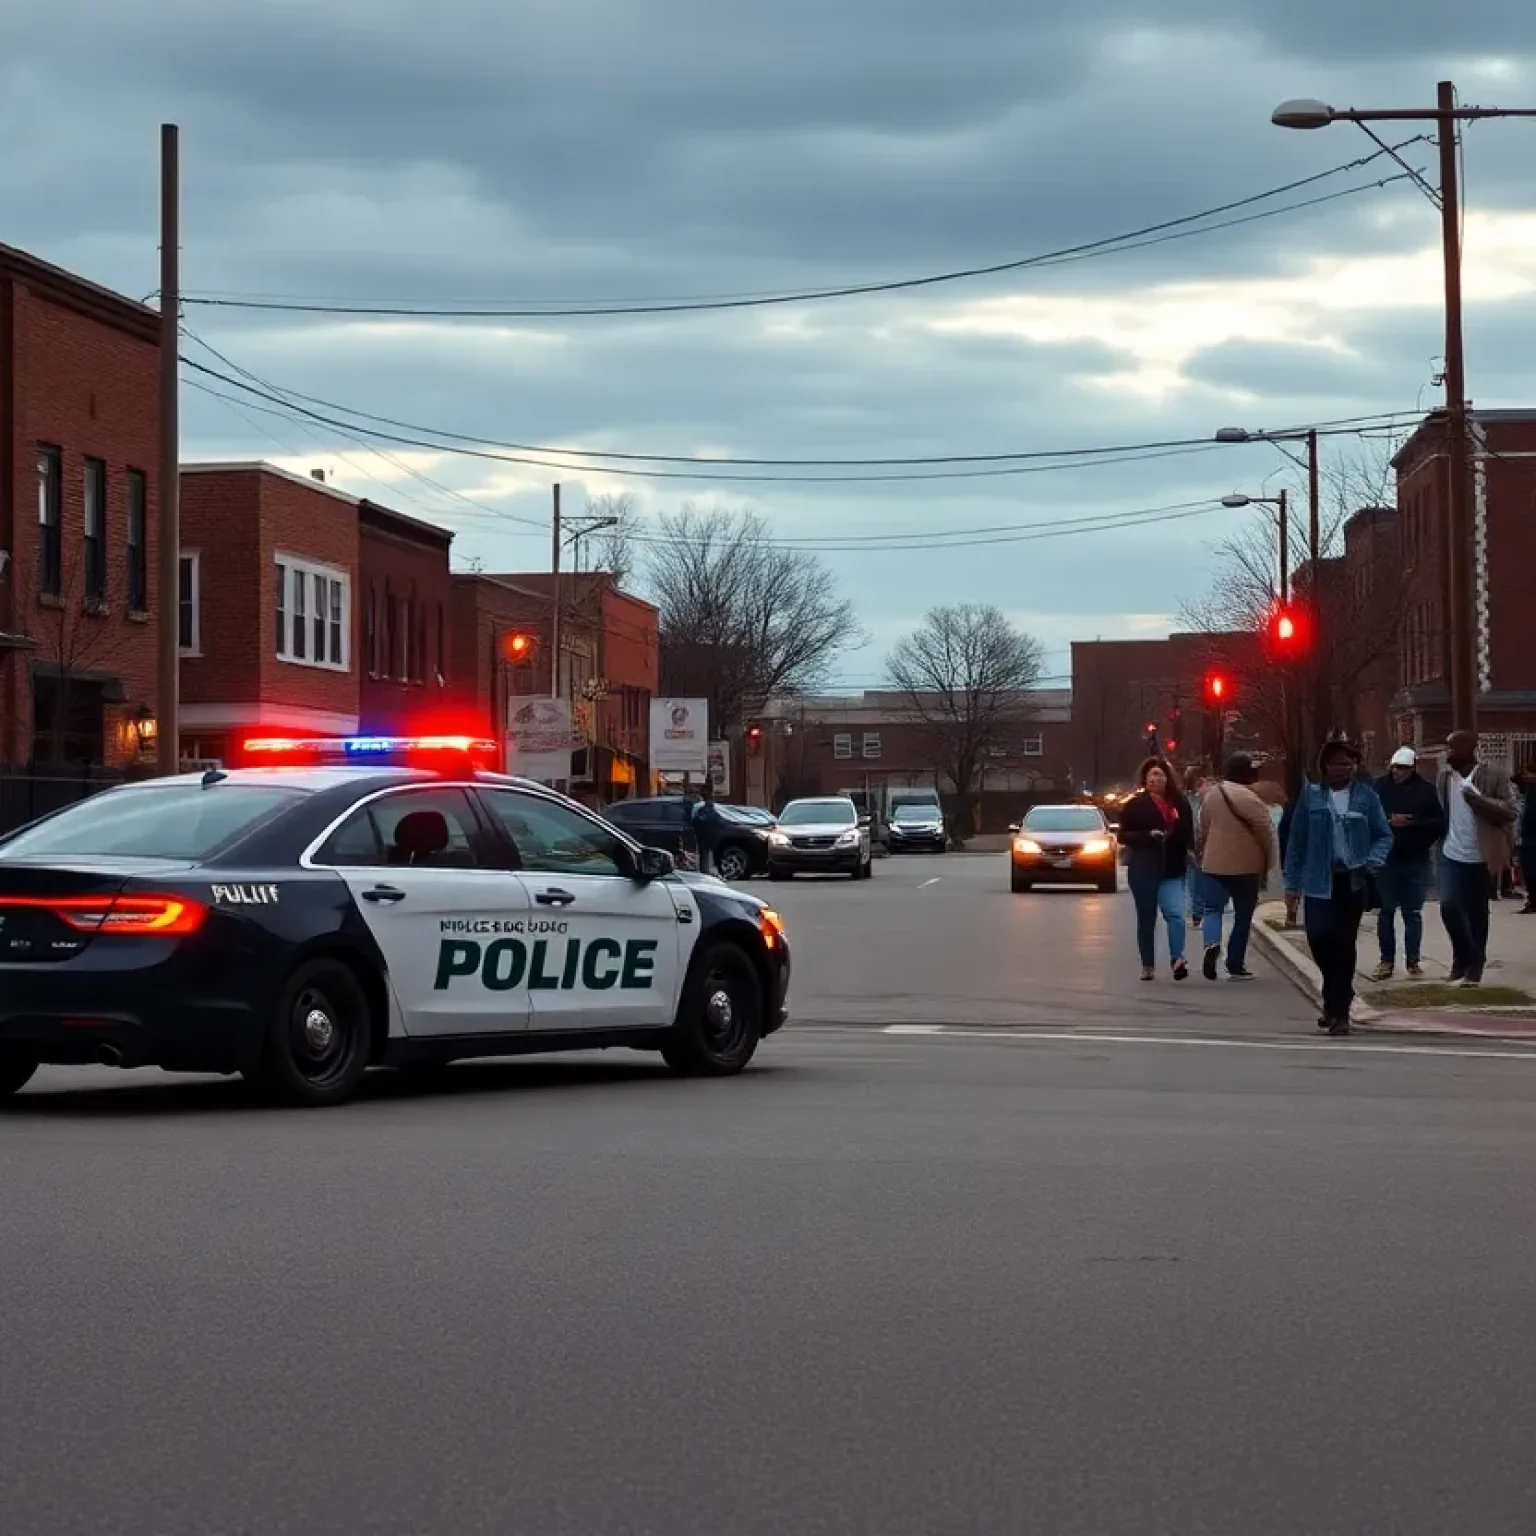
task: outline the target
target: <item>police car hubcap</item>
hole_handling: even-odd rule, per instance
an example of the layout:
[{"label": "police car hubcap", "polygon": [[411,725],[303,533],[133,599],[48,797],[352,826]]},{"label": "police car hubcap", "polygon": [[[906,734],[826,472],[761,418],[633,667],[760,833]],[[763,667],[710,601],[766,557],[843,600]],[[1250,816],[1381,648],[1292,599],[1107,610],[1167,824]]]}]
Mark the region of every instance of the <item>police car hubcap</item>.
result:
[{"label": "police car hubcap", "polygon": [[330,1050],[335,1038],[335,1026],[327,1014],[319,1007],[311,1007],[304,1017],[304,1030],[306,1042],[317,1055]]},{"label": "police car hubcap", "polygon": [[729,992],[722,988],[718,988],[710,994],[706,1007],[707,1023],[712,1032],[723,1036],[731,1029],[734,1018],[734,1010]]}]

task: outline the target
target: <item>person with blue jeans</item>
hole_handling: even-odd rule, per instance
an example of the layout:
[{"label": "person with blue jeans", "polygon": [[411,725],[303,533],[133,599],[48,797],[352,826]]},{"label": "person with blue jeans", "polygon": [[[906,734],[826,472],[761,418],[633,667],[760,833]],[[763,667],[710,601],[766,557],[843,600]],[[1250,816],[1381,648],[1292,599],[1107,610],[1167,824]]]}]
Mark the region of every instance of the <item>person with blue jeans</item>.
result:
[{"label": "person with blue jeans", "polygon": [[1359,927],[1365,911],[1367,876],[1381,871],[1393,846],[1393,831],[1375,788],[1356,774],[1362,757],[1353,744],[1339,738],[1325,743],[1318,758],[1318,782],[1305,783],[1298,797],[1288,837],[1284,873],[1285,890],[1304,898],[1304,925],[1309,949],[1322,977],[1322,1014],[1317,1025],[1336,1037],[1350,1034]]},{"label": "person with blue jeans", "polygon": [[1188,975],[1185,947],[1187,932],[1184,914],[1185,873],[1195,837],[1189,804],[1174,786],[1173,771],[1164,759],[1151,757],[1139,769],[1140,788],[1121,808],[1119,837],[1126,848],[1128,882],[1135,906],[1142,981],[1151,981],[1156,974],[1155,937],[1159,911],[1166,923],[1173,979],[1183,981]]},{"label": "person with blue jeans", "polygon": [[1190,807],[1193,834],[1185,875],[1188,923],[1197,928],[1203,924],[1204,906],[1203,877],[1194,853],[1195,843],[1198,839],[1200,798],[1209,781],[1199,769],[1192,766],[1186,770],[1184,781],[1184,796]]},{"label": "person with blue jeans", "polygon": [[1226,972],[1233,981],[1253,978],[1246,964],[1247,947],[1260,890],[1275,859],[1276,834],[1268,806],[1252,789],[1259,775],[1250,755],[1241,751],[1228,757],[1219,779],[1202,793],[1195,850],[1202,871],[1204,955],[1201,972],[1207,980],[1216,981],[1220,965],[1224,912],[1229,901],[1233,907],[1233,922],[1226,953]]},{"label": "person with blue jeans", "polygon": [[1380,902],[1377,926],[1380,961],[1372,979],[1383,982],[1394,975],[1396,958],[1396,916],[1401,911],[1404,937],[1404,955],[1408,976],[1418,979],[1424,975],[1421,963],[1424,908],[1431,885],[1433,851],[1445,830],[1445,815],[1434,786],[1417,772],[1417,756],[1413,747],[1403,746],[1394,753],[1388,772],[1374,784],[1393,833],[1392,849],[1375,879]]}]

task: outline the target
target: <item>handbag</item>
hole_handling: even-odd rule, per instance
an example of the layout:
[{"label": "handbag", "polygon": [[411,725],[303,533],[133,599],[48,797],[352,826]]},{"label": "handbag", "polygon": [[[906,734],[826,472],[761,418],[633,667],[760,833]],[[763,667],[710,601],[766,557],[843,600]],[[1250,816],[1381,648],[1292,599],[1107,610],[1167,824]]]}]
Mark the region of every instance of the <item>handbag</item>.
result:
[{"label": "handbag", "polygon": [[1237,811],[1223,783],[1217,785],[1225,804],[1235,820],[1239,822],[1249,834],[1263,857],[1263,867],[1258,876],[1260,890],[1266,890],[1269,882],[1270,844],[1261,838],[1251,823]]}]

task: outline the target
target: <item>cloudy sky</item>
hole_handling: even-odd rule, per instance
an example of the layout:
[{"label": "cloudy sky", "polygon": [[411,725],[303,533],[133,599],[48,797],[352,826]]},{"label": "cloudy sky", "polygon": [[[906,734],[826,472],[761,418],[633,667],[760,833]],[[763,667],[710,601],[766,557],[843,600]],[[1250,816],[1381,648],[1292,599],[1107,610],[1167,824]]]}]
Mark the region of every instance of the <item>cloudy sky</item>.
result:
[{"label": "cloudy sky", "polygon": [[[156,289],[158,123],[182,126],[184,287],[192,298],[403,309],[404,315],[344,315],[189,303],[187,356],[304,396],[460,437],[562,468],[372,440],[354,416],[345,430],[192,372],[183,410],[185,458],[271,458],[456,528],[458,559],[511,570],[547,566],[549,484],[558,477],[573,511],[590,495],[632,490],[649,517],[684,504],[760,508],[782,540],[821,553],[858,607],[869,642],[838,663],[842,685],[877,684],[888,645],[937,602],[993,601],[1041,638],[1058,673],[1072,638],[1161,633],[1209,578],[1211,549],[1246,513],[1211,507],[1224,492],[1273,492],[1287,464],[1267,445],[1058,460],[981,458],[1205,439],[1219,426],[1281,427],[1428,407],[1442,346],[1436,212],[1385,157],[1126,247],[979,278],[815,302],[653,315],[548,316],[546,310],[780,295],[1016,262],[1199,214],[1365,159],[1375,148],[1357,128],[1285,133],[1268,123],[1275,103],[1298,94],[1361,107],[1429,104],[1442,76],[1476,104],[1536,106],[1536,45],[1523,0],[1290,0],[1014,0],[750,0],[417,0],[50,0],[9,16],[0,73],[0,168],[0,238],[142,298]],[[1466,132],[1469,389],[1483,406],[1536,404],[1536,214],[1529,210],[1536,123],[1476,124]],[[869,468],[643,466],[693,478],[640,478],[600,453],[796,461],[973,458],[970,462]],[[1415,143],[1402,156],[1434,177],[1433,145]],[[534,310],[474,319],[409,311]]]}]

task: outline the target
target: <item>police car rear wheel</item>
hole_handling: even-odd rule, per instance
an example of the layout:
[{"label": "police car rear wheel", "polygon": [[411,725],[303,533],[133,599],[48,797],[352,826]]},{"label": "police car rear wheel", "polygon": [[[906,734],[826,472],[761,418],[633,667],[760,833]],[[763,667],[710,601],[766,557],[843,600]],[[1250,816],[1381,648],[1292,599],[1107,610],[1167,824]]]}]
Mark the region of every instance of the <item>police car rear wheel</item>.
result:
[{"label": "police car rear wheel", "polygon": [[354,1095],[370,1063],[371,1035],[367,998],[354,972],[338,960],[318,959],[298,968],[284,987],[268,1030],[261,1061],[251,1075],[263,1089],[292,1104],[323,1106],[343,1103]]},{"label": "police car rear wheel", "polygon": [[750,1063],[761,1037],[762,1001],[761,983],[747,954],[735,944],[716,944],[694,965],[685,988],[678,1021],[661,1053],[672,1069],[690,1075],[723,1076],[740,1072]]},{"label": "police car rear wheel", "polygon": [[0,1099],[7,1098],[19,1091],[34,1076],[39,1064],[37,1058],[28,1054],[15,1052],[7,1052],[0,1056]]}]

